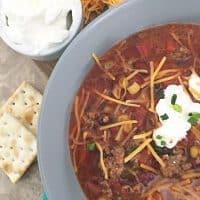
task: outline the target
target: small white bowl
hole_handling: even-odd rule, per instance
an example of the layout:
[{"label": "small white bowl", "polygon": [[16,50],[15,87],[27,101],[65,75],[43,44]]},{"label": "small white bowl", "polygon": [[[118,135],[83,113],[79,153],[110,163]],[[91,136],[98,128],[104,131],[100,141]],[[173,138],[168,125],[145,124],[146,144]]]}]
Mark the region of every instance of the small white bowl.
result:
[{"label": "small white bowl", "polygon": [[0,35],[4,42],[14,50],[19,53],[29,57],[33,59],[38,60],[45,61],[54,60],[60,57],[67,46],[71,41],[77,33],[78,33],[82,26],[82,5],[80,0],[76,0],[75,5],[74,3],[74,8],[72,8],[72,15],[73,19],[72,24],[70,28],[70,32],[69,37],[68,37],[62,42],[40,53],[36,54],[35,54],[29,50],[31,49],[24,45],[15,44],[14,42],[10,41],[5,32],[3,31],[2,30],[2,22],[0,25]]}]

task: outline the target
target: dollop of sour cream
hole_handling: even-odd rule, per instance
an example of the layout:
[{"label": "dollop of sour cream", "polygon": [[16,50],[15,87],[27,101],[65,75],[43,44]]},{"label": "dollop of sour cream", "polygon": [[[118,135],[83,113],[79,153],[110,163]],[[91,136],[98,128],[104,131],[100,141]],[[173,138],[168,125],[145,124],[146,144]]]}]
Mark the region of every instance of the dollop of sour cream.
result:
[{"label": "dollop of sour cream", "polygon": [[[199,122],[200,108],[200,104],[198,103],[194,103],[189,96],[184,90],[182,86],[180,85],[169,85],[164,91],[164,98],[159,100],[159,101],[156,106],[156,112],[158,115],[161,123],[160,127],[154,130],[153,135],[153,139],[155,142],[157,146],[171,148],[175,147],[176,144],[187,136],[187,130],[188,132],[191,128],[191,124],[197,119]],[[194,117],[196,116],[197,118]]]},{"label": "dollop of sour cream", "polygon": [[73,8],[75,0],[2,0],[1,2],[0,15],[1,23],[3,23],[2,29],[9,39],[11,41],[16,44],[25,45],[29,47],[33,53],[38,53],[47,49],[50,47],[62,42],[69,36],[70,32],[67,28],[67,15]]}]

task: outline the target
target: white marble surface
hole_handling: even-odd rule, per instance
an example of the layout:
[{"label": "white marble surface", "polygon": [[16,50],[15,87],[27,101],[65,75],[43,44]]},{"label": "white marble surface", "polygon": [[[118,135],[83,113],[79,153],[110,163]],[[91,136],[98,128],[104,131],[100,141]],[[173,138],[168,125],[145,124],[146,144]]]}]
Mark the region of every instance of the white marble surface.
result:
[{"label": "white marble surface", "polygon": [[[12,50],[8,47],[0,39],[0,107],[20,84],[24,80],[28,81],[37,88],[43,93],[44,88],[47,82],[49,76],[55,63],[56,62],[51,62],[47,63],[43,62],[36,62],[24,56],[18,54]],[[42,191],[42,187],[40,179],[37,161],[35,161],[25,174],[20,181],[15,184],[12,184],[6,175],[0,170],[0,200],[39,200]]]}]

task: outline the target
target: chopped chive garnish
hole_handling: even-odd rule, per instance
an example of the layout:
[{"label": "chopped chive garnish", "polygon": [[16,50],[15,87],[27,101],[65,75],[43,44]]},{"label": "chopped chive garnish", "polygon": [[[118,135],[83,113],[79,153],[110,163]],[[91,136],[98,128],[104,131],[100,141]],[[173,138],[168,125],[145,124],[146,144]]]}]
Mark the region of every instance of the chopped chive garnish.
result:
[{"label": "chopped chive garnish", "polygon": [[194,112],[189,114],[192,114],[190,115],[196,118],[200,118],[200,113],[196,112]]},{"label": "chopped chive garnish", "polygon": [[159,117],[163,120],[165,120],[169,119],[169,117],[166,113],[162,115]]},{"label": "chopped chive garnish", "polygon": [[173,94],[171,98],[171,104],[174,105],[176,104],[177,96],[176,94]]},{"label": "chopped chive garnish", "polygon": [[94,151],[95,149],[95,145],[96,147],[95,143],[91,142],[92,143],[88,143],[87,146],[87,150],[90,151]]},{"label": "chopped chive garnish", "polygon": [[160,140],[161,138],[162,140],[162,136],[161,135],[157,135],[156,138]]},{"label": "chopped chive garnish", "polygon": [[163,139],[161,142],[162,147],[163,146],[167,145],[166,144],[166,143]]},{"label": "chopped chive garnish", "polygon": [[192,125],[196,124],[198,121],[199,120],[193,117],[190,117],[188,120],[188,122]]},{"label": "chopped chive garnish", "polygon": [[189,123],[193,125],[197,123],[198,123],[198,122],[200,119],[200,113],[194,112],[195,113],[190,113],[188,114],[190,117],[188,120]]},{"label": "chopped chive garnish", "polygon": [[173,107],[172,108],[177,112],[182,112],[182,107],[180,105],[176,104],[171,106]]}]

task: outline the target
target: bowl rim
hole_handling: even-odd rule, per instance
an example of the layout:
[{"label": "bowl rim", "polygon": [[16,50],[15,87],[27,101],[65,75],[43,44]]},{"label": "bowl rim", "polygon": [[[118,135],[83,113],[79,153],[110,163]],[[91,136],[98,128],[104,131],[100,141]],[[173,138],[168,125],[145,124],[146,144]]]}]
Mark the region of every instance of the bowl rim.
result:
[{"label": "bowl rim", "polygon": [[[72,53],[75,53],[75,49],[79,52],[80,47],[84,51],[86,47],[81,47],[79,43],[83,44],[82,40],[87,38],[87,48],[90,44],[97,54],[103,53],[108,48],[103,47],[104,44],[111,48],[111,44],[115,44],[129,35],[145,28],[160,24],[174,22],[187,22],[189,23],[200,22],[199,11],[200,1],[196,0],[171,0],[167,2],[164,0],[128,0],[121,4],[106,12],[96,19],[83,30],[68,47],[65,51],[55,67],[46,87],[41,110],[38,128],[38,156],[40,173],[45,190],[50,200],[55,200],[59,198],[64,199],[70,199],[70,195],[80,194],[79,198],[74,199],[85,199],[83,194],[79,187],[78,182],[72,170],[71,160],[66,160],[69,153],[66,149],[69,150],[68,141],[53,141],[46,140],[45,133],[47,132],[51,134],[51,139],[55,138],[54,131],[60,134],[62,139],[67,137],[66,130],[69,124],[69,114],[71,110],[71,106],[67,105],[72,103],[71,101],[79,87],[78,87],[81,79],[73,74],[77,73],[74,68],[67,68],[66,64],[69,62],[71,67],[73,59],[77,59],[77,57],[72,59]],[[116,37],[113,35],[105,40],[103,44],[95,41],[93,45],[89,34],[103,31],[97,28],[106,28],[113,31],[122,27],[128,28]],[[127,25],[122,24],[126,21],[119,22],[123,25],[119,26],[118,20],[125,16],[125,19],[129,19],[127,16],[136,14],[129,14],[136,12],[140,18],[141,14],[141,10],[146,9],[144,14],[154,7],[150,14],[143,15],[143,19],[136,18],[137,23],[134,28],[126,27]],[[65,179],[66,170],[64,172],[66,165],[72,175],[69,183],[67,180],[57,180],[60,178]],[[80,71],[78,76],[81,74],[85,77],[88,67],[84,67],[79,67]],[[108,21],[110,22],[115,16],[115,20],[114,24],[118,27],[109,26]],[[62,147],[58,146],[52,150],[51,145],[59,143],[64,146]],[[52,153],[57,156],[62,158],[50,158],[47,153]],[[60,91],[62,87],[62,82],[71,86],[65,86],[64,92]],[[59,185],[59,188],[54,188],[55,184],[62,184],[62,182],[66,182],[66,186]],[[158,4],[162,9],[166,12],[162,12],[157,8],[156,10],[154,6]],[[75,76],[73,83],[71,83],[66,79]],[[51,118],[51,114],[57,114],[61,116],[58,121],[57,116]],[[180,5],[178,10],[174,10],[174,4]],[[89,62],[89,68],[91,67],[91,60],[87,57],[87,62]],[[56,99],[56,103],[54,102],[56,95],[64,99]],[[83,55],[88,53],[83,53],[80,60],[84,60]],[[77,187],[69,188],[71,184]],[[70,93],[71,94],[66,94],[68,88]],[[68,196],[61,196],[67,193]],[[170,10],[166,9],[166,7],[172,9]],[[126,12],[128,8],[130,13]],[[58,102],[59,106],[57,108],[56,106]],[[56,119],[56,122],[51,121]],[[67,57],[69,60],[65,61]],[[59,169],[58,173],[55,171]],[[130,30],[135,30],[131,32]],[[59,166],[63,164],[64,166]],[[50,171],[52,172],[50,176]]]},{"label": "bowl rim", "polygon": [[45,57],[50,56],[58,52],[63,50],[72,40],[81,28],[83,19],[83,14],[81,0],[76,0],[75,5],[76,5],[75,7],[76,21],[78,22],[73,25],[73,29],[69,36],[63,42],[59,43],[54,46],[50,47],[50,48],[38,53],[31,53],[26,51],[27,47],[24,45],[23,44],[24,48],[19,45],[18,45],[11,41],[9,39],[3,31],[1,31],[0,35],[3,41],[10,47],[17,52],[24,55],[31,57]]}]

